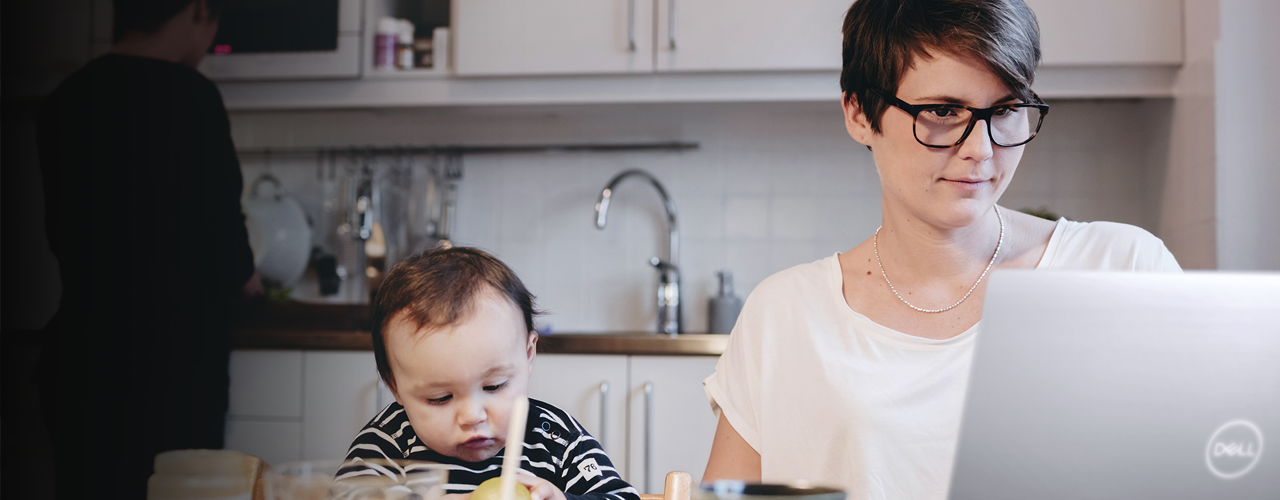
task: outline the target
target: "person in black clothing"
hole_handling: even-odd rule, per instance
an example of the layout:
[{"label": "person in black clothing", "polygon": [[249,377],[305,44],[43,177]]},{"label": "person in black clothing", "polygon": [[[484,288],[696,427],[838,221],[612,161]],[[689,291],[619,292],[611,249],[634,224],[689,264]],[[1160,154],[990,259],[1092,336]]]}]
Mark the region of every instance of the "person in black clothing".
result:
[{"label": "person in black clothing", "polygon": [[42,388],[42,412],[54,448],[58,498],[144,498],[155,454],[169,449],[222,448],[227,405],[230,312],[257,281],[239,200],[243,183],[224,105],[215,85],[195,70],[217,31],[218,0],[115,0],[115,43],[110,53],[92,61],[61,84],[42,104],[37,135],[46,202],[46,227],[52,251],[59,261],[63,291],[59,309],[44,332],[45,348],[37,376]]}]

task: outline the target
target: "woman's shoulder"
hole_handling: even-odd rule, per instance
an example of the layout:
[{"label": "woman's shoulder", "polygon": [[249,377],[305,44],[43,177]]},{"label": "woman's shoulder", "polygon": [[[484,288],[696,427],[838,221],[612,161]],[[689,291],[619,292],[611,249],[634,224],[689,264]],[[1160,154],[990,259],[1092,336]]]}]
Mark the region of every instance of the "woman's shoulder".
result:
[{"label": "woman's shoulder", "polygon": [[796,265],[772,274],[759,283],[750,293],[749,298],[764,299],[770,299],[783,297],[790,298],[795,298],[798,294],[805,295],[825,293],[832,284],[833,275],[838,277],[839,272],[838,255],[832,255],[812,262]]},{"label": "woman's shoulder", "polygon": [[1160,239],[1145,229],[1134,225],[1107,221],[1079,222],[1062,219],[1050,245],[1051,261],[1047,263],[1049,267],[1059,268],[1152,271],[1179,269],[1175,259]]}]

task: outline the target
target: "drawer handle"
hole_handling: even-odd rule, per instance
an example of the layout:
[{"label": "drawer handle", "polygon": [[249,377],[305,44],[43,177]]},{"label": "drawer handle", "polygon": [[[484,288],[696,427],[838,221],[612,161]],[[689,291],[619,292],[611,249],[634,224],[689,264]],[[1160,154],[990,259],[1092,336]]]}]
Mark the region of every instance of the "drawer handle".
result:
[{"label": "drawer handle", "polygon": [[635,52],[637,48],[635,40],[635,27],[636,19],[635,0],[628,0],[628,52]]},{"label": "drawer handle", "polygon": [[600,415],[598,441],[603,449],[607,440],[607,431],[606,433],[608,419],[607,416],[608,403],[609,383],[603,380],[599,385],[599,393]]},{"label": "drawer handle", "polygon": [[644,453],[644,480],[645,492],[653,492],[650,484],[652,460],[653,436],[653,399],[654,385],[652,381],[647,381],[644,386],[645,398],[645,429],[644,434],[645,438]]},{"label": "drawer handle", "polygon": [[668,18],[669,50],[676,50],[676,17],[675,10],[676,12],[675,0],[669,0]]}]

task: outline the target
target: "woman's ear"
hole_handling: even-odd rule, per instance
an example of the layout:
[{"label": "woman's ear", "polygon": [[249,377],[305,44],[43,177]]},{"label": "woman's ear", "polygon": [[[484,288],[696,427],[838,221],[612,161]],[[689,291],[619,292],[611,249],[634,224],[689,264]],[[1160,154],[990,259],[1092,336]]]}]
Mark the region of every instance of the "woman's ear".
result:
[{"label": "woman's ear", "polygon": [[862,108],[858,103],[856,95],[849,93],[842,95],[842,105],[847,133],[856,141],[871,148],[871,140],[875,134],[871,127],[868,119]]}]

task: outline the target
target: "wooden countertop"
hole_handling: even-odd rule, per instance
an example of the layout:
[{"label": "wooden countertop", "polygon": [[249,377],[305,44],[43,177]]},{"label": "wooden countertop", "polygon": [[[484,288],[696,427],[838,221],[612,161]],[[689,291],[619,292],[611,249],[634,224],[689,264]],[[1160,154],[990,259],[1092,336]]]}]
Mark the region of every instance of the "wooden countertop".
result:
[{"label": "wooden countertop", "polygon": [[[372,350],[372,338],[368,321],[367,305],[328,305],[293,303],[264,305],[247,314],[232,332],[231,341],[233,349],[368,350]],[[549,354],[588,354],[717,356],[723,353],[728,341],[728,335],[682,334],[674,337],[655,333],[561,333],[541,336],[538,343],[538,352]]]},{"label": "wooden countertop", "polygon": [[[684,334],[674,337],[652,333],[567,333],[540,336],[537,352],[547,354],[599,354],[644,355],[717,356],[724,352],[728,339],[728,335]],[[240,328],[232,332],[232,349],[292,349],[315,350],[372,350],[372,340],[370,331],[351,330],[294,329],[273,328]]]}]

